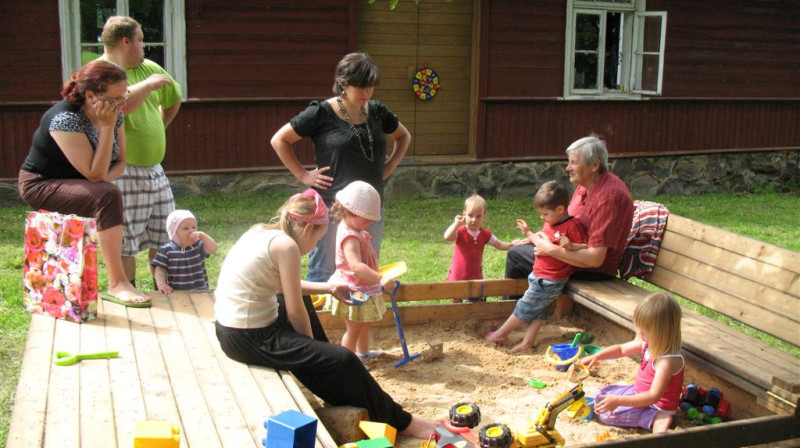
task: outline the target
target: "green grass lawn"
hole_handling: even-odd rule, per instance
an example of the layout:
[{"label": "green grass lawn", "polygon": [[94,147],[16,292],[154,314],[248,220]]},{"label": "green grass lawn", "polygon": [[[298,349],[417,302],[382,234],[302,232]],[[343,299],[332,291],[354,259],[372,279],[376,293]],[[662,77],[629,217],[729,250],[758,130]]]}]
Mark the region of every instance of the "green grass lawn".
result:
[{"label": "green grass lawn", "polygon": [[[410,271],[404,276],[404,282],[421,282],[444,281],[452,255],[452,246],[443,240],[443,232],[463,206],[463,198],[437,199],[389,199],[386,209],[387,220],[381,255],[382,264],[403,260],[409,264]],[[753,195],[713,194],[690,197],[664,196],[645,198],[663,203],[674,213],[800,252],[800,198],[798,194],[765,193]],[[30,318],[21,306],[21,284],[25,207],[0,208],[0,446],[5,446],[16,386]],[[178,207],[192,210],[199,220],[199,228],[214,237],[219,244],[219,252],[206,262],[213,288],[224,255],[243,232],[254,223],[268,221],[289,193],[209,195],[178,198]],[[529,198],[490,200],[486,224],[500,239],[509,240],[521,237],[514,222],[518,218],[526,219],[532,226],[539,221]],[[484,274],[486,278],[503,278],[505,253],[488,247],[484,257]],[[153,290],[143,253],[138,260],[137,278],[140,290]],[[780,343],[772,337],[757,336],[799,357],[800,348]],[[100,291],[107,286],[101,270]],[[752,329],[741,327],[742,331],[752,334]]]}]

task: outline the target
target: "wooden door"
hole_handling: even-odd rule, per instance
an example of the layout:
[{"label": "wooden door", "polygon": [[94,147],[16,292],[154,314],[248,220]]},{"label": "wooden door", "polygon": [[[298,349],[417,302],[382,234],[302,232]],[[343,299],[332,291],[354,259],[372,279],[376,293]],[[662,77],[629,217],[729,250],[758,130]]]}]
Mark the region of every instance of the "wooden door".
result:
[{"label": "wooden door", "polygon": [[[380,69],[382,81],[375,91],[374,97],[389,106],[413,135],[409,156],[455,156],[473,153],[470,136],[473,75],[473,43],[475,31],[473,0],[459,0],[449,4],[444,0],[426,0],[417,5],[413,0],[400,1],[396,10],[389,10],[388,1],[379,1],[371,5],[365,1],[356,2],[356,49],[370,54]],[[416,72],[423,67],[431,68],[438,74],[440,87],[433,98],[422,102],[414,95],[413,80]]]}]

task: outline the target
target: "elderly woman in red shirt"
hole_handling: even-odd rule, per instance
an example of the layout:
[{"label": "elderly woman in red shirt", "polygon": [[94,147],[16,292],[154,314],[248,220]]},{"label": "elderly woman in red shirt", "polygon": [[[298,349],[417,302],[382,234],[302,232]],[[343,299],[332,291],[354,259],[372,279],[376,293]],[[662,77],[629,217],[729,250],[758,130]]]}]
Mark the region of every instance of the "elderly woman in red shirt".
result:
[{"label": "elderly woman in red shirt", "polygon": [[588,136],[575,141],[567,148],[568,162],[567,171],[571,183],[577,186],[567,211],[585,226],[589,237],[587,247],[576,251],[568,251],[552,243],[545,237],[535,238],[535,248],[530,245],[519,245],[511,248],[507,256],[506,278],[526,278],[532,268],[534,256],[551,256],[578,268],[571,278],[593,280],[607,280],[616,276],[618,266],[623,254],[633,219],[633,202],[630,192],[622,180],[608,170],[608,153],[604,142],[595,136]]}]

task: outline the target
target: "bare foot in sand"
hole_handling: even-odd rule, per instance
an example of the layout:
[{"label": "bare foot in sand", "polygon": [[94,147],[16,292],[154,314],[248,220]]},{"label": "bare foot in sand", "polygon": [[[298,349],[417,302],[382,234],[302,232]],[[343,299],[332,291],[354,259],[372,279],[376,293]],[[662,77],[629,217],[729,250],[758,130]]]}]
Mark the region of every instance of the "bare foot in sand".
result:
[{"label": "bare foot in sand", "polygon": [[513,347],[510,351],[512,353],[518,353],[530,350],[533,346],[533,344],[529,344],[524,342],[521,342],[521,343]]},{"label": "bare foot in sand", "polygon": [[400,432],[402,435],[409,436],[421,439],[428,439],[429,437],[434,431],[438,424],[436,421],[424,419],[413,416],[409,426]]},{"label": "bare foot in sand", "polygon": [[485,340],[491,342],[498,344],[501,344],[507,341],[507,337],[503,336],[502,337],[498,331],[488,331],[485,336]]}]

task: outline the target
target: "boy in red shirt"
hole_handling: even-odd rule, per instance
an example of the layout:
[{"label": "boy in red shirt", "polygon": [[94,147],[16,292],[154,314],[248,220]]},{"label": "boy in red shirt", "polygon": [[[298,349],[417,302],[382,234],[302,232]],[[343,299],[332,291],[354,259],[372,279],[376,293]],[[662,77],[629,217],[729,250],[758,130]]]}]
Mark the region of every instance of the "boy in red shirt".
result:
[{"label": "boy in red shirt", "polygon": [[[532,348],[539,330],[548,314],[548,307],[563,289],[575,267],[553,257],[545,256],[537,256],[534,261],[533,270],[528,278],[529,286],[522,298],[518,300],[513,313],[499,329],[488,334],[486,340],[497,343],[504,343],[511,332],[527,324],[526,332],[521,342],[510,350],[515,353]],[[568,214],[567,210],[570,200],[567,188],[555,181],[549,181],[542,185],[534,197],[533,204],[544,223],[539,233],[545,235],[550,241],[568,250],[576,250],[586,245],[587,237],[584,227],[575,219]],[[533,243],[535,235],[524,220],[518,218],[517,226],[528,239]]]}]

